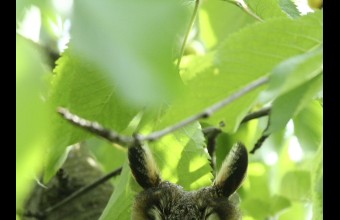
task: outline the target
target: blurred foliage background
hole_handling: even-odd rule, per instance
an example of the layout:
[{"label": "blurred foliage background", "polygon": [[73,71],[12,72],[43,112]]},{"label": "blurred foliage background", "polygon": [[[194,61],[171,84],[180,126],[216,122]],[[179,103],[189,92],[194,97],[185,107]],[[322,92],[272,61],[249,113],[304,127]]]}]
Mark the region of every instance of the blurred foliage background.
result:
[{"label": "blurred foliage background", "polygon": [[[102,0],[98,1],[82,0],[16,0],[16,197],[17,219],[29,218],[27,212],[43,212],[42,206],[27,205],[37,188],[51,188],[57,172],[63,166],[68,154],[80,142],[94,161],[97,172],[81,178],[89,178],[79,188],[119,167],[123,167],[121,175],[109,181],[114,189],[110,199],[106,199],[97,219],[129,219],[133,198],[141,189],[131,177],[124,146],[113,145],[65,122],[56,112],[57,107],[62,106],[87,119],[96,121],[122,134],[131,135],[136,131],[144,135],[162,129],[199,112],[262,77],[270,76],[269,84],[253,90],[207,119],[191,124],[156,141],[148,144],[160,168],[163,178],[179,184],[189,191],[211,184],[214,172],[211,166],[204,130],[210,126],[221,130],[215,141],[217,171],[233,144],[238,141],[244,142],[250,152],[262,134],[269,136],[255,153],[249,155],[248,175],[243,185],[238,191],[241,197],[241,207],[244,220],[259,219],[274,220],[299,219],[323,219],[323,146],[322,142],[323,110],[322,102],[323,44],[322,30],[323,22],[322,1],[309,3],[302,0],[267,0],[223,1],[207,0],[201,2],[178,70],[176,66],[195,5],[195,1],[140,0]],[[269,107],[271,114],[242,123],[247,114]],[[55,211],[47,219],[61,219]],[[81,219],[95,219],[85,215]],[[77,207],[74,212],[85,210]],[[235,6],[241,2],[241,7]]]}]

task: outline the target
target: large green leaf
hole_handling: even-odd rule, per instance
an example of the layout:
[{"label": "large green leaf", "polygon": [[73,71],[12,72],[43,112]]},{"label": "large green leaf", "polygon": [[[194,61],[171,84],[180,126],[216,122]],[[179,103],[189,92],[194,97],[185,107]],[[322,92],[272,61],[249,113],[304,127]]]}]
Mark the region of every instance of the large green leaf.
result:
[{"label": "large green leaf", "polygon": [[[203,56],[199,56],[189,64],[182,74],[182,78],[186,80],[187,88],[188,92],[184,94],[171,106],[160,127],[173,124],[185,118],[197,113],[219,101],[224,99],[247,85],[257,79],[269,73],[277,65],[284,60],[297,55],[303,54],[320,45],[322,41],[322,12],[306,15],[296,20],[288,18],[283,18],[273,19],[263,23],[259,23],[249,26],[234,34],[230,35],[223,44],[214,51]],[[222,120],[225,124],[224,131],[235,131],[240,122],[256,100],[258,94],[263,88],[263,87],[249,93],[218,112],[207,120],[210,124],[217,125]]]},{"label": "large green leaf", "polygon": [[317,92],[319,92],[322,88],[322,84],[323,80],[322,75],[319,75],[297,88],[292,90],[276,99],[273,103],[270,118],[270,126],[267,132],[270,133],[278,131],[284,128],[290,119],[294,117],[298,113],[310,102]]},{"label": "large green leaf", "polygon": [[51,143],[48,162],[45,174],[45,180],[48,180],[60,166],[60,160],[67,146],[88,138],[90,135],[82,130],[72,125],[68,122],[60,117],[56,112],[57,107],[62,106],[70,109],[70,111],[78,115],[87,119],[99,122],[105,126],[120,132],[125,128],[137,112],[137,110],[128,105],[126,100],[118,94],[117,89],[110,84],[107,76],[74,54],[70,47],[57,62],[56,73],[52,81],[52,85],[51,94],[49,100],[52,106],[50,123],[49,136]]},{"label": "large green leaf", "polygon": [[17,35],[16,38],[16,205],[17,209],[20,208],[34,183],[34,178],[38,176],[43,164],[43,160],[47,143],[45,137],[46,137],[47,121],[47,107],[42,98],[45,85],[43,79],[46,71],[43,67],[43,62],[42,55],[33,44]]},{"label": "large green leaf", "polygon": [[294,126],[294,132],[298,139],[301,146],[304,150],[305,153],[310,152],[315,152],[318,148],[322,141],[323,127],[322,128],[323,122],[323,109],[318,101],[312,101],[293,118]]},{"label": "large green leaf", "polygon": [[173,63],[174,57],[179,55],[173,53],[176,42],[176,34],[182,34],[187,25],[187,16],[190,11],[182,4],[178,1],[141,0],[139,1],[132,0],[116,1],[108,0],[95,1],[89,0],[76,0],[74,4],[71,33],[72,39],[76,52],[84,57],[92,64],[100,68],[107,77],[110,84],[116,88],[120,95],[132,103],[143,106],[147,104],[152,104],[166,100],[175,95],[180,84],[180,79],[177,71]]}]

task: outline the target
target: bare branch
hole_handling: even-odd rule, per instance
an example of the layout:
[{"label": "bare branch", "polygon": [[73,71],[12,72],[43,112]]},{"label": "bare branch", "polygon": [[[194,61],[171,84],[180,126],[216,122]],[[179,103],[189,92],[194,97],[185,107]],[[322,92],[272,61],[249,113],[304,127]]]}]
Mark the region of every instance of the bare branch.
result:
[{"label": "bare branch", "polygon": [[70,111],[65,108],[59,107],[57,111],[67,120],[73,124],[84,129],[85,130],[104,138],[105,139],[111,142],[121,144],[125,146],[130,144],[134,142],[134,138],[129,136],[124,136],[116,132],[109,129],[105,128],[101,125],[99,123],[90,121],[82,118],[76,115],[71,113]]},{"label": "bare branch", "polygon": [[207,108],[200,113],[199,113],[188,118],[174,125],[168,127],[162,130],[154,132],[149,135],[140,138],[141,141],[152,141],[160,138],[165,135],[170,133],[191,123],[200,119],[207,118],[220,109],[228,105],[235,100],[241,97],[247,93],[261,86],[269,81],[269,77],[263,77],[251,83],[237,92],[233,94],[227,98],[217,103],[212,106]]},{"label": "bare branch", "polygon": [[64,108],[58,108],[58,112],[67,120],[73,124],[82,128],[107,140],[111,142],[120,144],[128,147],[132,144],[136,142],[149,141],[153,141],[162,137],[183,127],[200,119],[207,118],[220,109],[228,105],[237,99],[241,97],[247,93],[263,85],[269,81],[269,77],[263,77],[255,81],[223,100],[207,108],[201,112],[186,119],[176,124],[163,129],[159,131],[154,132],[146,136],[140,135],[134,135],[133,137],[120,135],[119,133],[103,127],[103,126],[96,122],[94,122],[81,118],[78,116],[73,114]]}]

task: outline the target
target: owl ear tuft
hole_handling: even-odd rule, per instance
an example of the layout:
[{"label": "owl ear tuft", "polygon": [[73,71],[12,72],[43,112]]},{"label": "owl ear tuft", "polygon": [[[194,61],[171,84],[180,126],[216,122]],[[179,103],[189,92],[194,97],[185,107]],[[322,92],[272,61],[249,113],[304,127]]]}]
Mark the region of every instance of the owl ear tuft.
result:
[{"label": "owl ear tuft", "polygon": [[216,177],[214,183],[214,187],[218,188],[218,191],[222,192],[223,196],[229,197],[231,195],[240,187],[246,175],[248,164],[248,155],[246,147],[242,143],[238,143],[233,146],[227,157],[222,164],[221,168]]},{"label": "owl ear tuft", "polygon": [[158,186],[160,184],[161,180],[158,168],[154,159],[148,147],[146,146],[141,146],[140,144],[136,144],[128,149],[128,155],[129,163],[132,173],[139,185],[145,189]]}]

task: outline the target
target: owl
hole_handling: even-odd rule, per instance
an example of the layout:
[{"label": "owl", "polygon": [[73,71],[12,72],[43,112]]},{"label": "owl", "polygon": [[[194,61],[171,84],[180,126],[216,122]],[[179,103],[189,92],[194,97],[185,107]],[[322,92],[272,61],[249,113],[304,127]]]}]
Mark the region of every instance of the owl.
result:
[{"label": "owl", "polygon": [[143,189],[136,197],[132,209],[132,215],[131,219],[136,220],[237,220],[242,219],[241,213],[238,206],[239,198],[236,192],[245,178],[248,164],[248,156],[246,148],[242,143],[236,143],[233,147],[227,157],[224,161],[211,186],[206,187],[193,191],[186,191],[179,185],[161,179],[160,173],[149,149],[145,146],[139,145],[129,148],[128,152],[129,164],[133,175],[137,182]]}]

